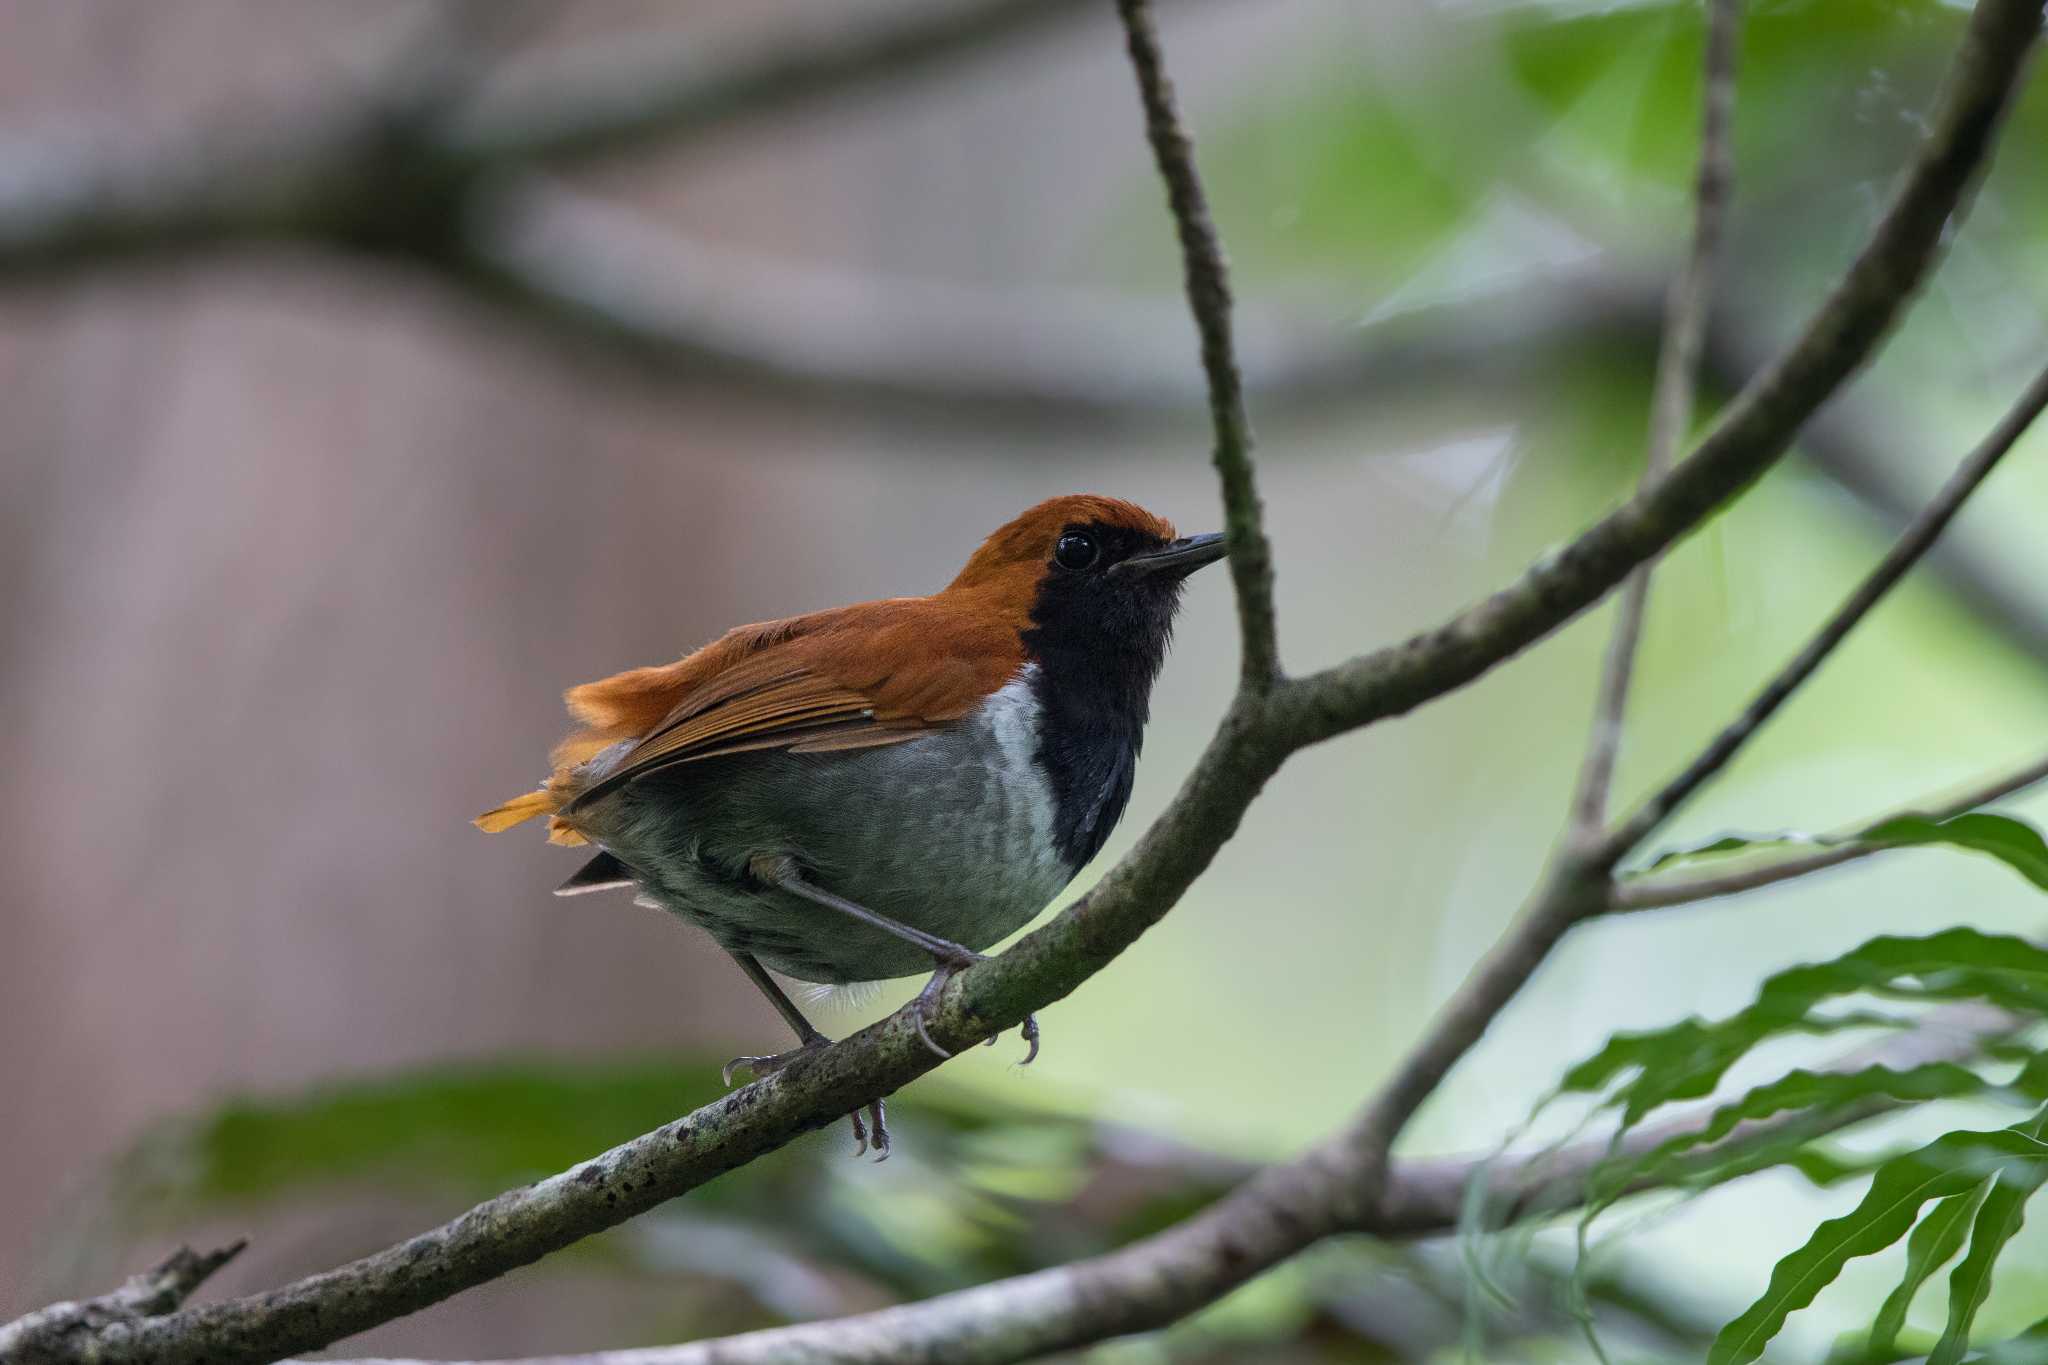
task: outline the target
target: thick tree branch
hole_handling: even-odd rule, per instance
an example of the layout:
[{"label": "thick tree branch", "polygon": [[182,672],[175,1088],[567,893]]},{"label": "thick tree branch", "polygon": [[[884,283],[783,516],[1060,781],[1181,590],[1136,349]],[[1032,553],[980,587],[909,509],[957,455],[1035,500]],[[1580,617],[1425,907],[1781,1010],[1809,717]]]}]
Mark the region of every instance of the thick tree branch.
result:
[{"label": "thick tree branch", "polygon": [[1264,694],[1280,677],[1274,608],[1271,546],[1264,532],[1251,455],[1253,440],[1231,333],[1232,300],[1222,249],[1195,164],[1192,145],[1179,120],[1148,0],[1117,0],[1144,112],[1146,131],[1165,185],[1185,264],[1186,289],[1197,327],[1215,437],[1214,463],[1222,483],[1230,564],[1240,618],[1242,655],[1241,684],[1246,691]]},{"label": "thick tree branch", "polygon": [[[1731,132],[1741,0],[1711,0],[1703,63],[1700,149],[1695,179],[1693,228],[1689,253],[1670,291],[1653,390],[1649,437],[1642,486],[1651,486],[1670,469],[1692,418],[1696,386],[1711,314],[1715,276],[1733,175]],[[1657,561],[1653,557],[1636,568],[1623,586],[1603,667],[1588,744],[1573,801],[1568,838],[1579,839],[1599,830],[1604,823],[1643,626],[1651,577]]]},{"label": "thick tree branch", "polygon": [[[954,1052],[1065,995],[1162,918],[1228,838],[1266,781],[1294,749],[1409,708],[1468,681],[1570,618],[1699,521],[1781,455],[1797,423],[1866,358],[1930,266],[1939,236],[1985,154],[2040,20],[2038,0],[1980,0],[1926,140],[1871,242],[1792,350],[1737,399],[1694,457],[1507,590],[1427,636],[1265,692],[1243,689],[1176,800],[1092,892],[1001,956],[954,977],[934,1014],[931,1035]],[[440,1300],[648,1209],[903,1085],[937,1063],[901,1013],[574,1169],[495,1199],[404,1244],[265,1294],[110,1326],[86,1340],[37,1341],[23,1360],[242,1365],[315,1348]],[[964,1318],[953,1327],[972,1350],[946,1349],[945,1360],[1003,1359],[1164,1322],[1206,1302],[1329,1231],[1363,1224],[1382,1203],[1386,1143],[1464,1047],[1453,1015],[1352,1129],[1295,1162],[1262,1172],[1220,1203],[1146,1244],[1146,1251],[1031,1278],[1013,1334],[996,1341],[997,1324]],[[1470,1025],[1474,1039],[1493,1009]]]},{"label": "thick tree branch", "polygon": [[[1614,885],[1606,908],[1613,913],[1666,908],[1740,894],[1819,872],[1887,850],[1890,846],[1876,843],[1836,842],[1831,839],[1827,845],[1811,852],[1724,874],[1631,879]],[[1869,818],[1839,832],[1833,839],[1853,841],[1859,832],[1893,819],[1917,815],[1940,821],[1978,809],[2048,779],[2048,754],[2025,766],[1947,800],[1918,804]]]}]

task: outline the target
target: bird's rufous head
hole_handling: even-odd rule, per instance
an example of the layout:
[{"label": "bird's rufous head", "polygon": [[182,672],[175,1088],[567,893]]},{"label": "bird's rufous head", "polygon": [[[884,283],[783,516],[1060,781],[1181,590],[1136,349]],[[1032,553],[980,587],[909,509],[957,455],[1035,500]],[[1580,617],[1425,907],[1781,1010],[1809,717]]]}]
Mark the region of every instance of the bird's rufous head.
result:
[{"label": "bird's rufous head", "polygon": [[1184,577],[1224,555],[1223,538],[1215,533],[1182,538],[1169,522],[1128,501],[1097,495],[1068,495],[1039,503],[989,536],[946,590],[948,594],[976,598],[1029,622],[1022,635],[1031,655],[1043,662],[1129,664],[1144,674],[1146,688],[1162,660]]}]

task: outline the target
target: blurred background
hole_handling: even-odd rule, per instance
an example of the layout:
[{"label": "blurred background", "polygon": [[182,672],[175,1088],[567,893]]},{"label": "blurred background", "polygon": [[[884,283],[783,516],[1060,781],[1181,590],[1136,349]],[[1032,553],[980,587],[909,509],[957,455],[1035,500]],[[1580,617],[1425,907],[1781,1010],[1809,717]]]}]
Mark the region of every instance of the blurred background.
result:
[{"label": "blurred background", "polygon": [[[180,1238],[254,1237],[213,1291],[247,1291],[363,1253],[705,1102],[725,1056],[782,1046],[782,1025],[707,939],[624,898],[552,899],[575,859],[527,837],[483,838],[466,821],[540,774],[566,685],[679,655],[733,623],[942,586],[984,533],[1042,496],[1089,489],[1134,498],[1192,531],[1219,524],[1180,266],[1109,5],[1050,0],[372,2],[0,0],[0,1174],[0,1317],[112,1283]],[[1289,667],[1305,670],[1403,636],[1489,590],[1621,496],[1638,471],[1663,284],[1685,242],[1702,19],[1695,5],[1176,0],[1163,31],[1236,273]],[[897,1157],[858,1164],[836,1128],[618,1232],[346,1346],[346,1354],[515,1355],[653,1343],[876,1305],[1082,1254],[1146,1230],[1345,1119],[1512,914],[1560,824],[1607,624],[1603,611],[1451,699],[1292,760],[1185,902],[1132,952],[1043,1017],[1046,1053],[1025,1071],[1014,1039],[960,1059],[899,1097]],[[1659,575],[1621,781],[1637,791],[1689,754],[1852,582],[2039,361],[2048,299],[2048,92],[2035,80],[1947,263],[1887,353],[1752,496],[1684,544]],[[1673,832],[1830,828],[2030,759],[2048,721],[2048,473],[2035,437],[1933,558]],[[1865,234],[1913,138],[1966,11],[1929,0],[1796,0],[1752,6],[1742,45],[1734,211],[1705,384],[1710,404],[1773,353]],[[1725,905],[1598,924],[1575,937],[1415,1125],[1415,1152],[1487,1149],[1607,1033],[1741,1004],[1763,971],[1897,928],[2039,928],[2030,890],[1997,864],[1937,851],[1898,854]],[[1481,1306],[1457,1247],[1331,1246],[1117,1360],[1573,1358],[1542,1238]],[[1773,1259],[1850,1198],[1783,1172],[1635,1219],[1595,1285],[1637,1356],[1681,1358],[1760,1287]],[[1176,788],[1227,700],[1236,662],[1226,580],[1192,587],[1114,860]],[[1897,1266],[1861,1262],[1786,1339],[1793,1360],[1869,1313]],[[2047,1240],[2006,1261],[1986,1320],[2024,1325],[2048,1290]],[[841,1034],[901,1002],[908,982],[818,1022]]]}]

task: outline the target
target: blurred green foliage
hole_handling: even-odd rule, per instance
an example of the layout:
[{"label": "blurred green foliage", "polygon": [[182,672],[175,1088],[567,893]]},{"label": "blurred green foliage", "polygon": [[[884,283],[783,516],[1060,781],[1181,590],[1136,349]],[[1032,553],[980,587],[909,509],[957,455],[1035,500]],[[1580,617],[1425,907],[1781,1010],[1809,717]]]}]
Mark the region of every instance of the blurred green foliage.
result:
[{"label": "blurred green foliage", "polygon": [[[696,1322],[652,1313],[638,1329],[649,1344],[704,1330],[733,1330],[939,1293],[1096,1254],[1185,1218],[1248,1173],[1248,1167],[1156,1135],[1066,1112],[1002,1104],[932,1081],[890,1101],[898,1148],[887,1164],[852,1160],[844,1132],[821,1135],[768,1156],[669,1206],[548,1262],[557,1270],[595,1262],[658,1284],[721,1284],[746,1296],[746,1310],[701,1294],[664,1294],[663,1303],[718,1304],[716,1317]],[[299,1206],[319,1210],[369,1189],[426,1216],[563,1169],[666,1121],[716,1088],[715,1064],[651,1060],[571,1065],[537,1062],[437,1067],[279,1096],[238,1098],[148,1135],[118,1164],[108,1205],[121,1211],[120,1241],[149,1240],[170,1227],[202,1221],[248,1227]],[[1302,1361],[1404,1360],[1469,1339],[1462,1266],[1449,1250],[1355,1243],[1325,1248],[1165,1335],[1157,1349],[1173,1360],[1229,1360],[1286,1346]],[[1510,1288],[1480,1338],[1506,1341],[1563,1339],[1572,1329],[1561,1307],[1569,1266],[1553,1259],[1526,1256],[1499,1271]],[[1613,1275],[1584,1277],[1624,1338],[1661,1349],[1699,1344],[1702,1327]]]}]

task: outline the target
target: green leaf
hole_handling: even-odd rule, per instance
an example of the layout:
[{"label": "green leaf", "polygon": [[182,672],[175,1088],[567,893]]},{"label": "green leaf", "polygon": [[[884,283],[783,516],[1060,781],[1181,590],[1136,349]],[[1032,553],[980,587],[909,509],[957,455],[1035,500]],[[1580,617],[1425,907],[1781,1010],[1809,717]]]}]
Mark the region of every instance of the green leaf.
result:
[{"label": "green leaf", "polygon": [[1907,1262],[1901,1281],[1884,1302],[1871,1330],[1867,1352],[1871,1358],[1887,1359],[1895,1352],[1898,1333],[1902,1330],[1910,1304],[1928,1278],[1961,1250],[1973,1217],[1993,1183],[1988,1180],[1975,1189],[1944,1198],[1916,1225],[1908,1241]]},{"label": "green leaf", "polygon": [[2048,1365],[2048,1319],[2042,1319],[2031,1325],[2016,1337],[1988,1348],[1976,1361],[1976,1365]]},{"label": "green leaf", "polygon": [[1861,841],[1887,847],[1944,844],[1982,853],[1999,859],[2037,887],[2048,891],[2048,843],[2034,826],[2013,817],[1970,812],[1939,821],[1922,816],[1903,816],[1874,825],[1857,836]]},{"label": "green leaf", "polygon": [[1879,1065],[1848,1071],[1812,1071],[1798,1068],[1717,1108],[1702,1127],[1669,1139],[1617,1173],[1626,1184],[1645,1177],[1655,1178],[1688,1152],[1727,1137],[1739,1124],[1794,1111],[1829,1112],[1869,1099],[1920,1101],[1964,1096],[1987,1089],[1989,1083],[1979,1074],[1957,1063],[1939,1062],[1903,1069]]},{"label": "green leaf", "polygon": [[[1578,1269],[1573,1282],[1576,1286],[1589,1265],[1585,1252],[1594,1223],[1638,1182],[1671,1183],[1690,1154],[1731,1134],[1740,1124],[1762,1120],[1787,1112],[1833,1113],[1863,1101],[1885,1098],[1915,1102],[1974,1094],[1990,1086],[1980,1074],[1955,1063],[1933,1063],[1902,1070],[1881,1065],[1840,1072],[1796,1070],[1718,1107],[1700,1128],[1672,1137],[1633,1161],[1609,1161],[1588,1180],[1588,1198],[1577,1227]],[[1702,1188],[1748,1172],[1755,1166],[1739,1158],[1719,1170],[1709,1165],[1695,1184]],[[1967,1227],[1967,1214],[1956,1224],[1953,1245],[1911,1282],[1915,1286],[1959,1249]],[[1787,1145],[1797,1150],[1804,1142],[1796,1137]]]},{"label": "green leaf", "polygon": [[1757,1359],[1793,1311],[1809,1306],[1820,1291],[1835,1280],[1849,1260],[1881,1251],[1907,1234],[1926,1203],[1964,1193],[1990,1176],[2008,1169],[2023,1170],[2048,1160],[2048,1146],[2020,1127],[1988,1132],[1953,1132],[1879,1167],[1862,1201],[1848,1215],[1822,1223],[1803,1246],[1778,1261],[1764,1295],[1718,1333],[1708,1355],[1708,1365],[1744,1365]]},{"label": "green leaf", "polygon": [[1588,1225],[1631,1186],[1643,1181],[1665,1183],[1691,1152],[1727,1137],[1741,1124],[1796,1111],[1831,1113],[1873,1098],[1917,1102],[1976,1094],[1990,1087],[1983,1076],[1958,1063],[1938,1062],[1901,1070],[1881,1065],[1850,1071],[1795,1070],[1716,1108],[1703,1125],[1669,1139],[1631,1162],[1611,1162],[1590,1183],[1592,1192],[1581,1221]]},{"label": "green leaf", "polygon": [[1881,936],[1831,961],[1792,967],[1767,978],[1751,1005],[1720,1021],[1688,1020],[1651,1032],[1615,1035],[1597,1054],[1571,1069],[1560,1084],[1560,1092],[1597,1093],[1633,1070],[1633,1077],[1615,1085],[1606,1102],[1622,1109],[1624,1129],[1663,1103],[1706,1096],[1718,1087],[1728,1068],[1760,1042],[1789,1033],[1826,1033],[1849,1027],[1896,1026],[1904,1021],[1869,1013],[1817,1016],[1816,1007],[1836,998],[1874,992],[1923,1001],[1981,999],[2026,1013],[2048,1012],[2048,951],[2018,938],[1958,927],[1922,937]]},{"label": "green leaf", "polygon": [[1850,841],[1792,831],[1778,831],[1761,834],[1725,833],[1706,842],[1667,849],[1655,855],[1650,861],[1627,871],[1623,879],[1637,878],[1674,866],[1688,866],[1699,862],[1712,861],[1732,855],[1797,847],[1815,847]]},{"label": "green leaf", "polygon": [[[1957,1365],[1968,1346],[1972,1325],[1990,1290],[1994,1261],[2023,1225],[2026,1202],[2048,1176],[2048,1165],[2037,1163],[2000,1172],[1985,1195],[1972,1226],[1969,1251],[1951,1275],[1948,1319],[1941,1338],[1929,1358],[1928,1365]],[[2048,1112],[2029,1123],[2026,1132],[2037,1140],[2048,1125]]]},{"label": "green leaf", "polygon": [[1657,1105],[1678,1099],[1699,1098],[1715,1090],[1728,1067],[1752,1047],[1777,1033],[1823,1035],[1858,1029],[1893,1029],[1911,1026],[1911,1018],[1861,1010],[1820,1018],[1796,1015],[1771,1019],[1758,1012],[1747,1011],[1717,1023],[1693,1018],[1660,1030],[1614,1035],[1597,1054],[1570,1070],[1559,1086],[1560,1093],[1595,1093],[1631,1070],[1637,1075],[1611,1093],[1607,1103],[1624,1105],[1624,1127],[1632,1126]]},{"label": "green leaf", "polygon": [[1700,1180],[1700,1184],[1717,1184],[1778,1165],[1789,1167],[1818,1189],[1828,1189],[1852,1180],[1870,1176],[1896,1153],[1887,1153],[1876,1157],[1842,1158],[1794,1139],[1786,1139],[1780,1144],[1770,1144],[1753,1154],[1747,1154],[1724,1164],[1718,1164]]},{"label": "green leaf", "polygon": [[[1734,1064],[1762,1043],[1785,1036],[1909,1024],[1894,1014],[1838,1008],[1845,998],[1867,996],[1924,1002],[1983,999],[2029,1014],[2048,1014],[2048,951],[2019,938],[1958,927],[1919,937],[1879,936],[1830,961],[1794,966],[1768,977],[1749,1006],[1719,1020],[1687,1019],[1662,1029],[1616,1036],[1565,1075],[1557,1091],[1597,1094],[1602,1107],[1620,1110],[1616,1143],[1660,1105],[1713,1094]],[[1874,1066],[1846,1072],[1796,1070],[1718,1106],[1699,1130],[1671,1138],[1631,1161],[1613,1163],[1593,1176],[1579,1230],[1582,1248],[1589,1225],[1639,1180],[1708,1186],[1768,1164],[1794,1164],[1804,1172],[1814,1158],[1795,1133],[1763,1153],[1737,1153],[1723,1161],[1699,1158],[1701,1150],[1749,1122],[1791,1112],[1836,1110],[1879,1098],[1915,1103],[1987,1092],[1995,1086],[1971,1066],[1942,1061],[1905,1069]],[[1727,1361],[1752,1361],[1792,1311],[1805,1306],[1853,1258],[1886,1247],[1912,1230],[1923,1204],[1971,1191],[1983,1183],[1984,1169],[1953,1171],[1954,1149],[2030,1143],[2029,1150],[2048,1151],[2029,1134],[2012,1129],[2001,1135],[1953,1134],[1943,1142],[1878,1164],[1865,1202],[1854,1214],[1825,1225],[1802,1251],[1782,1262],[1767,1295],[1725,1333]],[[1890,1338],[1926,1277],[1953,1257],[1963,1235],[1949,1224],[1966,1213],[1959,1205],[1945,1205],[1918,1241],[1906,1284],[1879,1327]],[[2007,830],[1921,820],[1916,826],[1888,821],[1887,837],[2003,841],[2008,853],[2025,852]],[[2002,1089],[2024,1095],[2048,1088],[2048,1064],[2026,1051],[2004,1059],[2023,1063],[2019,1077]],[[1821,1178],[1840,1176],[1837,1162]]]},{"label": "green leaf", "polygon": [[1667,850],[1625,875],[1632,880],[1674,866],[1689,865],[1744,854],[1796,847],[1819,848],[1859,845],[1881,848],[1939,845],[1982,853],[1999,859],[2040,889],[2048,890],[2048,841],[2031,823],[2009,816],[1972,812],[1941,819],[1918,815],[1898,816],[1849,835],[1820,836],[1791,831],[1756,834],[1727,833],[1706,842]]}]

